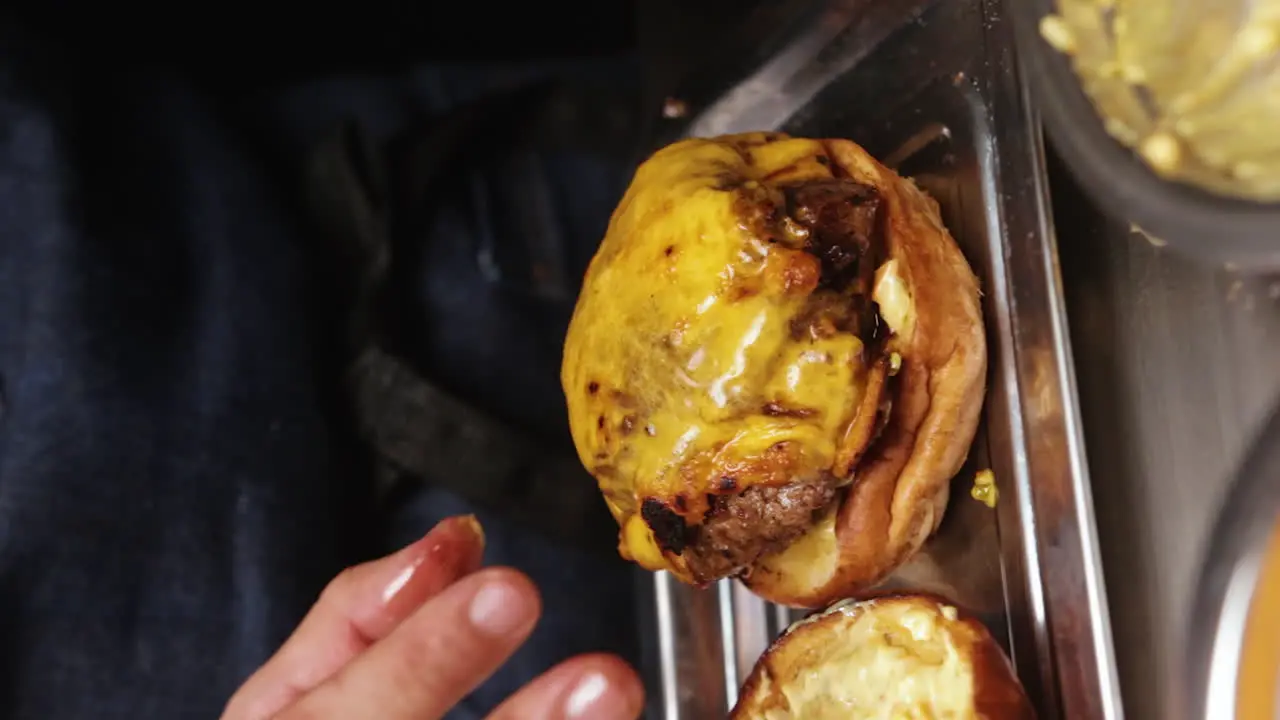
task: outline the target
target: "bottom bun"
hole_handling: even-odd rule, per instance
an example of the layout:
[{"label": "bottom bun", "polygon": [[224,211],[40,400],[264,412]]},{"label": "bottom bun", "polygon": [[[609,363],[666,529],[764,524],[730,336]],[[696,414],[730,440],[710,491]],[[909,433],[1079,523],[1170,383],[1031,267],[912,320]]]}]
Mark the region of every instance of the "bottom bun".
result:
[{"label": "bottom bun", "polygon": [[955,607],[925,595],[890,595],[867,600],[846,602],[795,624],[771,646],[754,667],[729,718],[733,720],[888,720],[926,718],[958,720],[1034,720],[1034,711],[1005,654],[981,623],[961,616]]}]

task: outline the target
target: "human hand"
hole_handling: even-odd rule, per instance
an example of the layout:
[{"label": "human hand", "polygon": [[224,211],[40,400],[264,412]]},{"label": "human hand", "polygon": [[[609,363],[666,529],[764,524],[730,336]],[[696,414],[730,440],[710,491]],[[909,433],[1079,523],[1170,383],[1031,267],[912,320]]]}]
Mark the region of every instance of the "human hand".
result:
[{"label": "human hand", "polygon": [[[373,718],[389,720],[436,720],[496,671],[528,637],[540,615],[540,598],[530,579],[511,568],[480,569],[484,541],[480,525],[470,516],[445,519],[422,539],[387,557],[347,569],[329,584],[303,621],[276,654],[242,685],[227,704],[222,720],[279,720]],[[493,711],[488,720],[522,720],[549,719],[634,720],[642,711],[643,689],[634,671],[617,657],[586,654],[563,662],[522,688]]]}]

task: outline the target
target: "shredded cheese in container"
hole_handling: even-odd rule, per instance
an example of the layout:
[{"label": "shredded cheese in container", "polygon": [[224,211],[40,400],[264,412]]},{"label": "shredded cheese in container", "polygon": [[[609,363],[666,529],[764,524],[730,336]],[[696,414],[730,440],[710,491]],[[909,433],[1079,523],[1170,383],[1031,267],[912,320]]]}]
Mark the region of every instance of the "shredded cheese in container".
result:
[{"label": "shredded cheese in container", "polygon": [[1179,2],[1168,0],[1057,0],[1057,14],[1042,19],[1041,36],[1054,48],[1069,56],[1109,135],[1135,150],[1158,175],[1223,195],[1264,202],[1280,201],[1280,0],[1251,0]]}]

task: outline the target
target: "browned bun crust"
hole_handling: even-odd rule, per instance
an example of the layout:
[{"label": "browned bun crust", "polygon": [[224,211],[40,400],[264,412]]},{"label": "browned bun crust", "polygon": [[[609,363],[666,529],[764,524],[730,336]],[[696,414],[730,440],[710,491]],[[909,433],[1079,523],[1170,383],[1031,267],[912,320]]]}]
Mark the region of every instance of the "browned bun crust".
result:
[{"label": "browned bun crust", "polygon": [[[853,180],[876,186],[886,203],[886,257],[894,261],[912,299],[914,326],[909,336],[895,335],[891,346],[903,359],[891,413],[881,436],[856,468],[854,481],[836,513],[833,538],[809,538],[810,551],[785,550],[756,565],[743,579],[754,592],[774,602],[801,607],[821,607],[875,585],[915,554],[938,527],[948,501],[949,482],[963,464],[976,431],[986,387],[987,354],[977,278],[941,220],[937,203],[913,184],[879,163],[858,145],[844,139],[823,142],[837,169]],[[812,570],[815,554],[838,554],[826,572]],[[831,534],[830,526],[810,532]]]},{"label": "browned bun crust", "polygon": [[[866,670],[876,648],[890,649],[884,642],[885,632],[858,631],[857,626],[878,619],[882,624],[875,627],[892,635],[902,627],[894,620],[904,611],[921,611],[933,619],[932,631],[925,639],[915,634],[913,651],[923,647],[942,656],[948,644],[954,649],[952,692],[930,693],[935,699],[949,697],[961,708],[929,707],[931,711],[956,710],[954,717],[969,720],[1034,720],[1035,712],[1005,653],[982,624],[951,606],[945,600],[931,595],[894,593],[843,603],[796,624],[774,642],[756,664],[739,693],[739,700],[728,716],[732,720],[802,720],[783,689],[800,692],[800,683],[824,672],[835,673],[825,679],[827,688],[851,688],[843,683],[867,683],[867,677],[858,678],[858,670]],[[835,664],[830,658],[839,658],[839,650],[862,650],[858,664]],[[882,685],[882,702],[903,701],[902,692]],[[863,716],[846,714],[849,707],[833,702],[829,708],[841,707],[840,717],[856,719]],[[867,718],[884,716],[868,707]],[[834,701],[829,690],[817,696]],[[918,683],[927,681],[918,673],[914,678]],[[895,644],[892,651],[899,652],[903,646]]]}]

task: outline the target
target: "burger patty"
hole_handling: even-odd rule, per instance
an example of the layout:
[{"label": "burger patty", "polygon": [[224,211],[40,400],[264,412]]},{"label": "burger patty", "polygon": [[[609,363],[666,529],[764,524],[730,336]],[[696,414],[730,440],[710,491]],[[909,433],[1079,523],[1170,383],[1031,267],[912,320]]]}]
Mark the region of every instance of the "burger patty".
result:
[{"label": "burger patty", "polygon": [[835,500],[837,491],[834,477],[823,481],[800,482],[774,487],[752,486],[738,494],[716,496],[711,509],[702,524],[695,529],[693,540],[683,555],[694,577],[724,577],[738,574],[763,556],[781,549],[804,533]]}]

